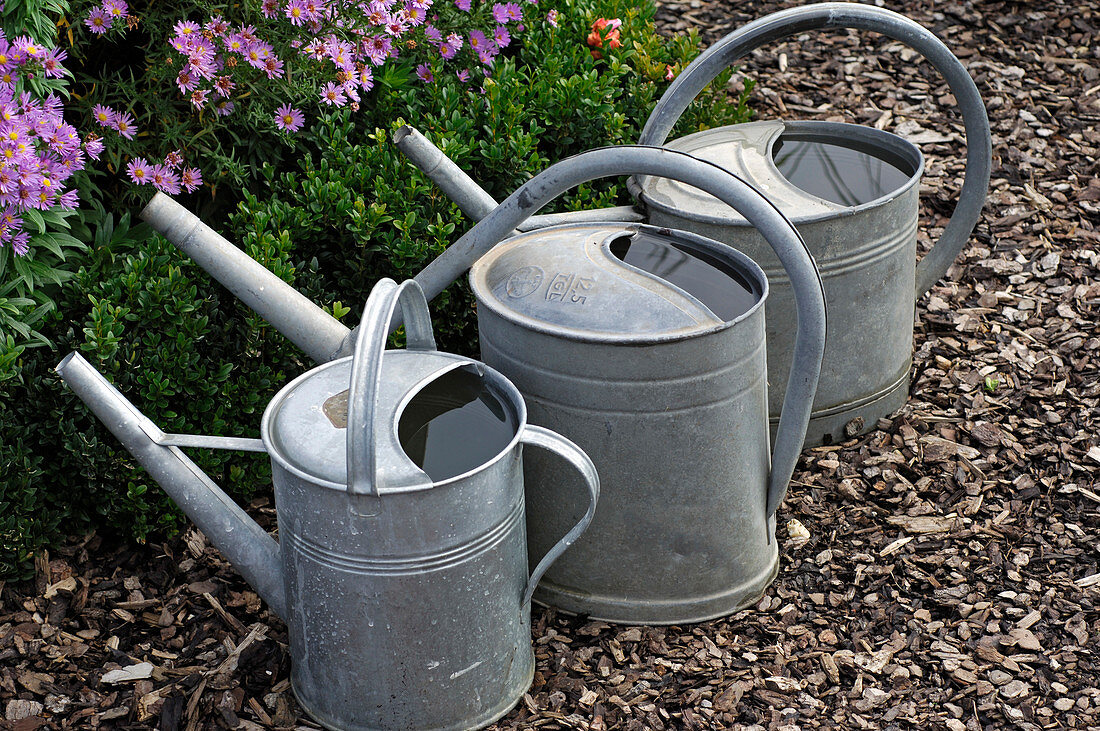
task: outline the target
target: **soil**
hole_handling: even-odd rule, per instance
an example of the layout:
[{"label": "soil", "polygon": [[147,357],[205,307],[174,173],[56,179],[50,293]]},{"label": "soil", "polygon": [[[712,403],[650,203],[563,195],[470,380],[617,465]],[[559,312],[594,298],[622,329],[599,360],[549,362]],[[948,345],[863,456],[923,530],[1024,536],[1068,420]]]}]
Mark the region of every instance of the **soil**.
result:
[{"label": "soil", "polygon": [[[533,619],[537,669],[533,687],[496,728],[647,729],[907,729],[1100,728],[1100,512],[1098,412],[1100,205],[1097,146],[1100,142],[1100,44],[1096,1],[966,2],[920,0],[884,3],[930,28],[964,61],[987,104],[993,131],[994,169],[987,207],[962,257],[918,304],[911,401],[867,436],[805,452],[780,515],[780,573],[757,606],[721,620],[679,627],[617,627],[536,608]],[[0,723],[10,728],[315,728],[292,698],[285,627],[201,535],[194,531],[162,545],[116,546],[92,535],[40,556],[37,582],[0,587]],[[928,164],[922,187],[921,245],[936,238],[953,208],[965,158],[963,126],[948,89],[932,68],[901,45],[871,33],[804,34],[751,53],[741,70],[758,82],[752,98],[759,117],[837,119],[885,128],[919,143]],[[792,2],[664,2],[658,19],[663,32],[699,27],[706,42]],[[266,526],[274,526],[273,507],[261,499],[248,508]]]}]

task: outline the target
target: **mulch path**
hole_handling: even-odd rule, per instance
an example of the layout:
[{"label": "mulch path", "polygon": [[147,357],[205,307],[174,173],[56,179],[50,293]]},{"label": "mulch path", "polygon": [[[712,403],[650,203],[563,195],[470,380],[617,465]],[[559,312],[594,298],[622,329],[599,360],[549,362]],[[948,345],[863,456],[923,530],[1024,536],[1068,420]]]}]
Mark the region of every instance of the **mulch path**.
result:
[{"label": "mulch path", "polygon": [[[885,3],[931,28],[964,60],[989,106],[996,162],[988,204],[970,246],[945,278],[919,304],[911,401],[865,438],[806,452],[779,518],[802,523],[809,538],[781,529],[781,573],[755,609],[693,627],[616,627],[535,609],[534,634],[538,664],[534,686],[497,728],[904,729],[1100,728],[1100,541],[1098,319],[1100,300],[1100,155],[1100,47],[1097,2],[894,2]],[[0,724],[23,731],[40,727],[183,728],[314,728],[289,692],[286,630],[201,535],[193,532],[160,546],[111,546],[92,536],[43,555],[36,584],[2,587],[0,610]],[[937,234],[953,208],[961,167],[962,127],[944,82],[900,45],[870,34],[839,33],[801,37],[756,51],[743,67],[759,83],[753,102],[762,118],[825,118],[879,126],[921,141],[929,165],[922,189],[922,242]],[[676,0],[664,3],[658,22],[666,32],[698,25],[707,41],[791,2]],[[274,510],[261,500],[250,511],[271,526]]]}]

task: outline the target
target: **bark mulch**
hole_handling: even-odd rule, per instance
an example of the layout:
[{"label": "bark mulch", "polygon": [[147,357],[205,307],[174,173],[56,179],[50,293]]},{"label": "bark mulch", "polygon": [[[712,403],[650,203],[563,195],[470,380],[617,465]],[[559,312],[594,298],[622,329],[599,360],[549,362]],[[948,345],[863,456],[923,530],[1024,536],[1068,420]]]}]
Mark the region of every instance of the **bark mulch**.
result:
[{"label": "bark mulch", "polygon": [[[918,303],[911,400],[867,437],[806,452],[781,515],[781,574],[756,607],[722,620],[684,627],[618,627],[535,609],[534,636],[538,665],[533,688],[498,728],[654,729],[759,728],[933,729],[1100,728],[1100,527],[1099,438],[1100,182],[1097,177],[1100,109],[1100,43],[1096,2],[886,2],[932,29],[964,60],[989,107],[995,160],[989,203],[969,246],[946,277]],[[192,532],[161,546],[118,547],[91,536],[42,556],[35,585],[3,587],[0,602],[0,723],[24,731],[40,727],[181,728],[315,728],[292,699],[285,629],[201,535]],[[759,83],[753,98],[760,117],[838,119],[886,128],[920,143],[929,164],[922,191],[922,244],[937,236],[953,207],[964,158],[962,125],[945,84],[905,47],[875,35],[841,32],[802,36],[755,51],[742,69]],[[707,41],[791,2],[669,0],[658,17],[663,32],[699,26]],[[260,500],[250,512],[271,526],[273,508]]]}]

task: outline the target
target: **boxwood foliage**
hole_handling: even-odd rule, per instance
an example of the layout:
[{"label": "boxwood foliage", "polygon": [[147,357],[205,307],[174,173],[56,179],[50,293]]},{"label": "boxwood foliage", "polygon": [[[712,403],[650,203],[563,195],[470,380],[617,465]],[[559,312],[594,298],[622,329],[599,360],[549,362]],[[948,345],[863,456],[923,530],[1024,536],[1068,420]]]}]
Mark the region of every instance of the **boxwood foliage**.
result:
[{"label": "boxwood foliage", "polygon": [[[666,73],[681,70],[699,49],[696,37],[663,38],[654,32],[652,3],[633,0],[556,0],[560,28],[532,24],[522,41],[499,58],[482,94],[443,73],[435,84],[408,86],[400,75],[412,72],[397,65],[378,78],[378,87],[359,113],[337,112],[300,133],[299,148],[308,150],[290,170],[264,166],[256,189],[239,191],[243,200],[225,219],[208,221],[253,256],[335,314],[354,324],[370,287],[383,275],[401,280],[414,275],[471,225],[451,202],[403,158],[392,142],[392,133],[405,121],[417,127],[500,200],[550,163],[595,146],[633,142],[666,84]],[[56,309],[42,326],[57,349],[30,349],[5,367],[0,384],[0,578],[28,576],[35,552],[60,536],[94,530],[141,539],[178,529],[182,516],[118,442],[63,385],[52,369],[65,353],[77,349],[162,429],[170,432],[257,436],[262,411],[278,388],[311,365],[304,356],[164,240],[128,219],[89,213],[73,233],[90,244],[77,274],[65,283]],[[271,484],[266,456],[188,449],[198,464],[235,499],[242,500]],[[448,350],[476,354],[476,326],[471,295],[459,284],[432,303],[438,340]],[[727,73],[684,115],[677,133],[748,119],[744,98],[727,99]],[[622,181],[606,180],[577,188],[555,205],[560,210],[628,203]],[[622,18],[622,47],[593,59],[584,40],[597,17]]]}]

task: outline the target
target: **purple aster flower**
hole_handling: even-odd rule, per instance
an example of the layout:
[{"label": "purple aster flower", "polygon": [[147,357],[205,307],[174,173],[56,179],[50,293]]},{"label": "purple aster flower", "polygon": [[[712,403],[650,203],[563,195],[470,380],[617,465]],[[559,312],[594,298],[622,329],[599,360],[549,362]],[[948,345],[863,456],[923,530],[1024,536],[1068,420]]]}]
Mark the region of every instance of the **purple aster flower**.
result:
[{"label": "purple aster flower", "polygon": [[205,29],[208,30],[216,36],[220,37],[225,35],[228,31],[229,27],[228,23],[219,15],[214,15],[205,26]]},{"label": "purple aster flower", "polygon": [[497,26],[494,32],[494,41],[499,48],[506,48],[510,43],[511,37],[505,26]]},{"label": "purple aster flower", "polygon": [[360,88],[364,91],[368,91],[374,87],[373,75],[370,68],[365,66],[358,74],[358,81]]},{"label": "purple aster flower", "polygon": [[508,21],[508,10],[505,3],[495,3],[492,9],[492,16],[497,23],[502,24]]},{"label": "purple aster flower", "polygon": [[455,0],[455,4],[458,9],[464,12],[470,12],[471,8],[471,0]]},{"label": "purple aster flower", "polygon": [[104,147],[104,143],[103,139],[91,132],[86,138],[84,144],[84,148],[87,155],[94,160],[97,160]]},{"label": "purple aster flower", "polygon": [[464,69],[458,72],[457,77],[463,83],[467,82],[470,78],[470,73],[469,69]]},{"label": "purple aster flower", "polygon": [[296,132],[301,129],[304,123],[304,117],[301,111],[288,104],[285,104],[276,109],[275,124],[282,131]]},{"label": "purple aster flower", "polygon": [[178,149],[167,154],[164,161],[164,166],[169,169],[177,169],[183,164],[183,158],[181,153]]},{"label": "purple aster flower", "polygon": [[233,101],[226,99],[221,99],[214,104],[214,111],[217,116],[227,116],[233,112],[235,105]]},{"label": "purple aster flower", "polygon": [[190,100],[194,108],[201,109],[207,100],[209,90],[203,89],[196,89],[190,93]]},{"label": "purple aster flower", "polygon": [[510,2],[505,4],[505,9],[508,20],[517,22],[522,20],[522,8],[516,3]]},{"label": "purple aster flower", "polygon": [[122,19],[128,17],[128,4],[122,0],[104,0],[102,7],[105,12],[113,19]]},{"label": "purple aster flower", "polygon": [[426,83],[430,83],[434,80],[434,76],[430,66],[426,63],[422,63],[416,67],[416,76]]},{"label": "purple aster flower", "polygon": [[285,13],[286,17],[290,20],[291,24],[297,26],[302,25],[305,21],[305,6],[303,0],[290,0],[286,8]]},{"label": "purple aster flower", "polygon": [[128,112],[116,113],[114,121],[114,127],[125,139],[133,139],[136,129],[132,116]]},{"label": "purple aster flower", "polygon": [[261,4],[261,11],[265,17],[272,18],[276,16],[278,12],[278,4],[277,0],[264,0]]},{"label": "purple aster flower", "polygon": [[174,33],[177,37],[195,34],[200,34],[201,28],[198,24],[192,21],[188,20],[177,22],[173,28]]},{"label": "purple aster flower", "polygon": [[145,184],[151,181],[153,173],[152,168],[144,158],[139,157],[132,160],[127,167],[127,172],[131,180],[138,185]]},{"label": "purple aster flower", "polygon": [[16,255],[23,256],[29,251],[29,240],[30,236],[28,232],[23,231],[15,235],[11,243],[13,249]]},{"label": "purple aster flower", "polygon": [[201,171],[197,168],[187,168],[182,171],[180,177],[180,181],[182,185],[189,193],[197,190],[202,183]]},{"label": "purple aster flower", "polygon": [[92,10],[84,22],[91,32],[98,35],[103,34],[112,27],[112,19],[100,6]]},{"label": "purple aster flower", "polygon": [[489,41],[483,32],[479,30],[470,31],[469,40],[470,48],[476,52],[479,53],[489,45]]},{"label": "purple aster flower", "polygon": [[213,89],[217,95],[224,97],[228,97],[235,87],[235,83],[230,76],[222,75],[217,77],[214,81]]},{"label": "purple aster flower", "polygon": [[152,167],[151,180],[154,186],[159,190],[165,193],[174,195],[180,193],[181,189],[180,184],[180,177],[176,172],[163,166],[156,166]]},{"label": "purple aster flower", "polygon": [[342,88],[333,82],[329,82],[321,91],[321,101],[325,104],[340,107],[345,105],[346,101],[344,93]]},{"label": "purple aster flower", "polygon": [[442,41],[442,34],[440,30],[433,25],[426,25],[424,32],[425,36],[431,41],[438,43]]},{"label": "purple aster flower", "polygon": [[558,27],[558,11],[555,9],[551,9],[547,14],[546,19],[549,24],[553,27]]},{"label": "purple aster flower", "polygon": [[79,192],[75,189],[71,189],[64,192],[58,199],[58,205],[67,210],[72,210],[76,208],[79,202]]},{"label": "purple aster flower", "polygon": [[93,117],[98,124],[103,127],[115,127],[116,113],[110,108],[104,105],[97,104],[93,108]]},{"label": "purple aster flower", "polygon": [[65,70],[61,63],[67,56],[67,52],[60,49],[54,48],[46,51],[41,60],[44,75],[48,78],[61,78],[65,75]]},{"label": "purple aster flower", "polygon": [[408,3],[402,12],[405,20],[410,26],[415,27],[425,24],[427,17],[427,13],[425,8]]}]

